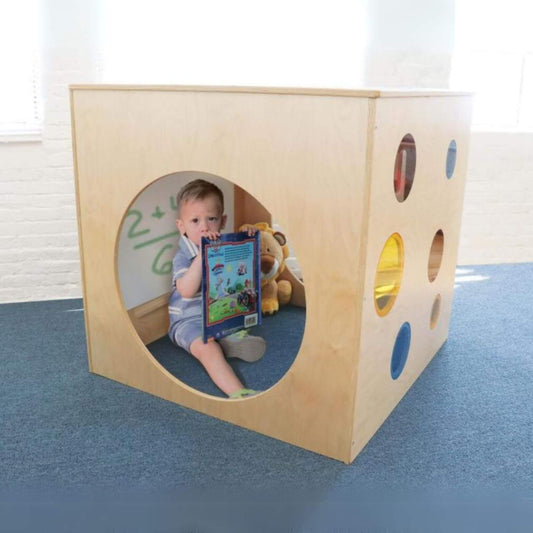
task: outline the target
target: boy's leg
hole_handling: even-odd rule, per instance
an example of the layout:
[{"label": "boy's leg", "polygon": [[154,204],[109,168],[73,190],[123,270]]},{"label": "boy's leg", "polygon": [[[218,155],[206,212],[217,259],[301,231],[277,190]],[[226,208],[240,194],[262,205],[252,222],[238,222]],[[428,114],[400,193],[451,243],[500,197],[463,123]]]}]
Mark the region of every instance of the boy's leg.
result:
[{"label": "boy's leg", "polygon": [[225,358],[222,349],[218,343],[214,341],[204,344],[202,338],[198,337],[192,342],[189,349],[192,355],[194,355],[204,367],[213,381],[223,392],[229,396],[237,391],[244,388],[242,384]]}]

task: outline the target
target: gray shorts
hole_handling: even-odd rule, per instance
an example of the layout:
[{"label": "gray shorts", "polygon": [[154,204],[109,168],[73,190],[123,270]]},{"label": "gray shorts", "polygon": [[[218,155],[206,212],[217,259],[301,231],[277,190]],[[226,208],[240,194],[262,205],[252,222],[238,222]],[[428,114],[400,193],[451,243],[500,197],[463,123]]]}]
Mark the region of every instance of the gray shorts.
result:
[{"label": "gray shorts", "polygon": [[202,317],[192,316],[194,317],[187,318],[175,324],[169,334],[172,341],[177,345],[190,353],[190,346],[194,340],[202,336]]}]

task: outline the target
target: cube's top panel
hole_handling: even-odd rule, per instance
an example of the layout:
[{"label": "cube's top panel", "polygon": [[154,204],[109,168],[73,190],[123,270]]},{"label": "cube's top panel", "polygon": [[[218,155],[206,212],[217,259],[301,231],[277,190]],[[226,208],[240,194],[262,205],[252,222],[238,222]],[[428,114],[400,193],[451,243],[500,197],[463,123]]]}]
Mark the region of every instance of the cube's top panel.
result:
[{"label": "cube's top panel", "polygon": [[370,88],[352,89],[308,88],[268,87],[209,86],[150,85],[132,85],[93,84],[89,85],[71,85],[70,90],[92,90],[155,91],[198,92],[256,93],[271,94],[307,95],[320,96],[337,96],[371,98],[449,96],[457,96],[472,95],[467,92],[459,92],[440,89],[374,89]]}]

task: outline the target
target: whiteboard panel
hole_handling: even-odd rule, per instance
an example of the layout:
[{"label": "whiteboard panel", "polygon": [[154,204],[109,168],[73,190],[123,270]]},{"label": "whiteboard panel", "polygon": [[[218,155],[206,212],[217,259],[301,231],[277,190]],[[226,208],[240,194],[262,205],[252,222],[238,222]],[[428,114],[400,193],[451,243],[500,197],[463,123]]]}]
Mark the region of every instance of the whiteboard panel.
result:
[{"label": "whiteboard panel", "polygon": [[216,184],[224,193],[225,209],[228,219],[225,231],[233,231],[234,195],[234,187],[232,183],[222,178],[202,172],[187,171],[170,174],[154,181],[135,198],[123,220],[117,255],[119,284],[126,309],[131,309],[170,291],[172,275],[172,260],[177,250],[179,233],[175,225],[176,213],[176,195],[180,188],[190,181],[201,178]]}]

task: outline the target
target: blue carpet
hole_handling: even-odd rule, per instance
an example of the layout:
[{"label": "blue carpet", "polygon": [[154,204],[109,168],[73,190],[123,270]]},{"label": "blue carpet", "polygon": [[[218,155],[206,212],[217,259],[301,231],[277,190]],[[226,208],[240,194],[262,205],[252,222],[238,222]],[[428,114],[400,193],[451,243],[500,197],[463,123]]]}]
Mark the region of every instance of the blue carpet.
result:
[{"label": "blue carpet", "polygon": [[[305,501],[283,517],[289,531],[311,531],[340,493],[354,505],[361,493],[383,498],[383,494],[428,493],[441,490],[507,490],[531,498],[533,473],[533,329],[532,325],[533,263],[462,268],[458,275],[449,340],[353,464],[349,466],[186,409],[128,387],[88,373],[81,300],[69,300],[0,305],[0,321],[2,330],[0,409],[1,438],[0,457],[0,491],[51,490],[160,490],[171,491],[216,489],[261,491],[281,497],[289,490],[306,494]],[[223,531],[207,522],[197,531]],[[373,518],[384,513],[368,504]],[[245,375],[250,385],[259,376]],[[207,386],[200,377],[196,387]]]}]

